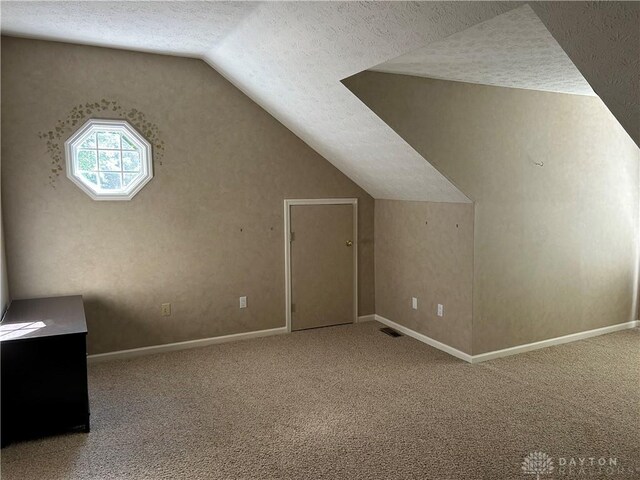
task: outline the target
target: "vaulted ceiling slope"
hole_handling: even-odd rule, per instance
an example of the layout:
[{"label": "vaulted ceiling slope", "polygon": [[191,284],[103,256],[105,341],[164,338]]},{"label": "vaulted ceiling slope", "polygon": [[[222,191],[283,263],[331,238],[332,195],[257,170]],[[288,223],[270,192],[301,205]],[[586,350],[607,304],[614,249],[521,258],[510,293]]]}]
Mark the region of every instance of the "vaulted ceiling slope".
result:
[{"label": "vaulted ceiling slope", "polygon": [[512,8],[513,4],[464,2],[399,2],[333,2],[295,3],[280,2],[267,5],[257,11],[205,57],[209,62],[307,143],[376,198],[462,202],[468,201],[466,197],[345,87],[339,81],[385,59],[447,36]]},{"label": "vaulted ceiling slope", "polygon": [[584,95],[595,95],[590,86],[529,5],[524,5],[494,18],[371,68],[376,71],[505,87]]},{"label": "vaulted ceiling slope", "polygon": [[[202,58],[375,198],[461,202],[470,200],[341,84],[340,80],[388,60],[437,41],[521,6],[520,2],[153,2],[1,2],[2,31],[7,34]],[[612,112],[627,119],[632,131],[635,112],[628,112],[637,102],[637,69],[628,66],[628,38],[615,38],[616,28],[602,29],[611,19],[610,9],[594,9],[601,19],[592,24],[570,19],[572,6],[558,7],[536,2],[533,8],[577,65],[596,92],[608,103],[607,97],[621,105]],[[618,72],[635,72],[635,79],[613,82]],[[600,54],[591,63],[587,48],[596,48]],[[576,45],[569,49],[565,43],[578,44],[584,41],[591,47]],[[573,30],[568,35],[561,31],[566,25]],[[609,71],[601,72],[598,65],[606,65]],[[572,57],[584,58],[583,66]]]},{"label": "vaulted ceiling slope", "polygon": [[381,62],[494,17],[518,5],[508,2],[281,2],[268,3],[180,2],[2,2],[2,28],[4,33],[89,44],[201,57],[353,180],[376,198],[462,202],[470,200],[341,84],[340,80]]}]

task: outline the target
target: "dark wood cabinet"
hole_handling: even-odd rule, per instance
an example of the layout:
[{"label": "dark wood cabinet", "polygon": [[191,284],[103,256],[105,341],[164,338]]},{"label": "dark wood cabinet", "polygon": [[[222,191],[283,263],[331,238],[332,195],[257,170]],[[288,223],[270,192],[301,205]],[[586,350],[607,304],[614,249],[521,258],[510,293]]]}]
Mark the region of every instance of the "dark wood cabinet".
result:
[{"label": "dark wood cabinet", "polygon": [[87,330],[83,304],[81,295],[40,299],[18,300],[12,302],[0,326],[1,424],[1,438],[3,446],[14,440],[25,439],[73,430],[89,431],[89,411],[86,340]]}]

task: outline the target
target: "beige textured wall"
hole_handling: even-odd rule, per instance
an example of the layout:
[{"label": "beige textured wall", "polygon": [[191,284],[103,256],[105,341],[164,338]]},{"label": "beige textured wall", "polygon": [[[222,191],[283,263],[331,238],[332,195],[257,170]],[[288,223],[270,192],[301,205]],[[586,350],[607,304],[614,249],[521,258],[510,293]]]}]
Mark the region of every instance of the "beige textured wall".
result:
[{"label": "beige textured wall", "polygon": [[[4,232],[4,225],[2,212],[1,199],[0,201],[0,319],[3,314],[10,300],[10,296],[8,286],[8,277],[6,263]],[[1,186],[0,188],[0,198],[1,196]]]},{"label": "beige textured wall", "polygon": [[6,260],[4,240],[4,234],[2,218],[0,214],[0,283],[0,318],[4,312],[10,299],[8,285],[8,278],[6,266]]},{"label": "beige textured wall", "polygon": [[475,201],[473,354],[480,353],[633,320],[633,297],[638,228],[638,177],[639,149],[599,98],[492,87],[364,71],[344,83],[398,133]]},{"label": "beige textured wall", "polygon": [[[359,198],[359,306],[361,315],[374,313],[373,257],[373,199],[207,65],[196,60],[48,42],[2,38],[2,190],[10,287],[13,298],[80,293],[85,296],[89,328],[90,351],[94,353],[285,326],[283,198],[355,197]],[[125,106],[141,110],[158,125],[165,149],[162,165],[155,163],[155,178],[130,202],[95,202],[61,174],[53,189],[48,183],[51,160],[37,132],[50,130],[76,104],[110,98]],[[171,302],[174,309],[170,317],[160,317],[160,303]],[[238,296],[248,295],[248,309],[238,310]]]},{"label": "beige textured wall", "polygon": [[[467,353],[471,353],[472,343],[472,302],[474,205],[466,204],[375,200],[375,245],[376,313],[407,327]],[[444,305],[444,317],[437,317],[437,304]],[[418,310],[412,309],[411,297],[418,297]]]}]

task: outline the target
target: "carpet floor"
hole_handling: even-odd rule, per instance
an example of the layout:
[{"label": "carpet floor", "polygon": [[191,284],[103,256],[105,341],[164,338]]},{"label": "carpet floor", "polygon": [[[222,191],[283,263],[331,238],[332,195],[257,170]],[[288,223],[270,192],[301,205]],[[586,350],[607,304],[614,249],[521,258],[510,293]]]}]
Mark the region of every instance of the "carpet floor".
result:
[{"label": "carpet floor", "polygon": [[[408,337],[393,338],[378,331],[381,325],[369,322],[303,332],[92,365],[89,371],[92,431],[12,444],[1,451],[2,480],[114,479],[536,479],[522,470],[523,458],[532,452],[542,451],[552,458],[554,469],[539,478],[640,478],[640,329],[634,329],[474,365],[466,363]],[[603,458],[607,467],[597,466]]]}]

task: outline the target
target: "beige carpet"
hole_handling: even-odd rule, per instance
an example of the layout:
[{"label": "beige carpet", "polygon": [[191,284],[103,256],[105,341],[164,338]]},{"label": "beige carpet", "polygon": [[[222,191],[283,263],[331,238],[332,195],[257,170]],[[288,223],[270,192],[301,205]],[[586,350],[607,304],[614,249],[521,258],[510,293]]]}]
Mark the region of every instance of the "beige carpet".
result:
[{"label": "beige carpet", "polygon": [[[377,322],[298,332],[298,333],[90,366],[92,433],[74,434],[11,445],[2,450],[2,479],[280,479],[535,479],[536,475],[525,475],[521,468],[524,455],[542,450],[553,458],[555,470],[539,478],[633,478],[640,475],[640,448],[640,330],[630,330],[472,366],[405,336],[396,339],[379,332]],[[616,471],[560,471],[560,458],[617,458]]]}]

